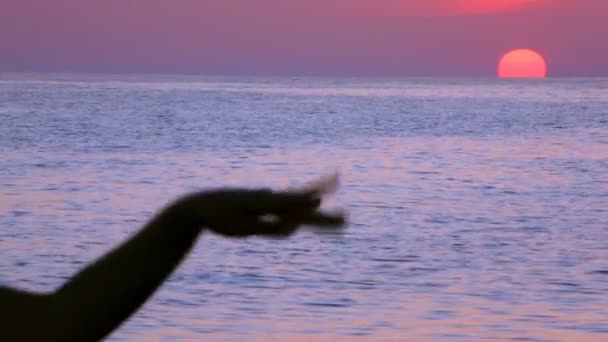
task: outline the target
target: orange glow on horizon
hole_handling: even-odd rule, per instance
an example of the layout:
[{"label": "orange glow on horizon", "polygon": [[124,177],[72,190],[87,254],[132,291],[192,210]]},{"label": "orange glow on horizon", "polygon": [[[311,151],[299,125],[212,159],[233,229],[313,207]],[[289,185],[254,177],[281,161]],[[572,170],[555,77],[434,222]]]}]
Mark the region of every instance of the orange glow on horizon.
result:
[{"label": "orange glow on horizon", "polygon": [[547,67],[544,57],[538,52],[528,49],[517,49],[508,52],[501,58],[498,67],[498,77],[503,78],[544,78],[547,74]]},{"label": "orange glow on horizon", "polygon": [[475,14],[488,13],[505,12],[523,9],[538,5],[546,4],[549,0],[460,0],[456,1],[450,0],[447,4],[451,5],[456,11],[465,14]]}]

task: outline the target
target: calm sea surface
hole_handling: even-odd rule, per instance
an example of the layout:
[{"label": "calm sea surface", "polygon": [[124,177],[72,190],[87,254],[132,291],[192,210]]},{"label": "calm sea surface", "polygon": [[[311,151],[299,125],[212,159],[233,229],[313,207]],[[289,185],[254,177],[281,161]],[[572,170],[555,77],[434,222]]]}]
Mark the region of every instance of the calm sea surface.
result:
[{"label": "calm sea surface", "polygon": [[182,192],[221,185],[282,187],[301,184],[338,169],[344,185],[328,205],[348,208],[352,223],[341,236],[303,232],[284,242],[260,239],[228,240],[205,233],[188,259],[145,307],[111,336],[111,341],[197,341],[380,341],[449,340],[608,341],[608,79],[517,81],[473,79],[380,79],[248,78],[0,74],[0,283],[32,290],[52,290],[85,265],[136,232],[157,209]]}]

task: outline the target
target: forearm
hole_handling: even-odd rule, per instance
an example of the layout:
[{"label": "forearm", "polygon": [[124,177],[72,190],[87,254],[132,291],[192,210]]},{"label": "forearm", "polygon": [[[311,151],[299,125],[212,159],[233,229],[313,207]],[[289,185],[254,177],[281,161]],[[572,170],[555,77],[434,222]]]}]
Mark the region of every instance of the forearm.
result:
[{"label": "forearm", "polygon": [[47,334],[51,329],[51,323],[47,320],[50,296],[42,294],[38,294],[4,287],[0,287],[0,341],[44,341]]},{"label": "forearm", "polygon": [[[51,296],[51,317],[56,322],[53,334],[59,340],[66,339],[84,341],[101,339],[117,327],[142,305],[174,270],[191,248],[200,232],[201,228],[183,220],[176,210],[169,208],[159,214],[138,233],[126,242],[80,272]],[[69,333],[69,337],[62,334]]]},{"label": "forearm", "polygon": [[[254,235],[271,236],[287,236],[293,233],[299,225],[306,224],[337,228],[345,223],[344,215],[329,215],[318,210],[321,203],[320,195],[326,192],[324,184],[305,191],[275,192],[268,190],[234,189],[220,189],[187,195],[162,211],[138,233],[123,244],[77,274],[58,290],[47,295],[32,294],[10,289],[0,290],[0,324],[7,322],[5,326],[0,326],[0,340],[35,341],[85,341],[98,340],[108,335],[143,304],[172,272],[192,247],[204,226],[215,233],[230,237],[245,237]],[[264,215],[275,215],[278,219],[272,222],[261,220]]]}]

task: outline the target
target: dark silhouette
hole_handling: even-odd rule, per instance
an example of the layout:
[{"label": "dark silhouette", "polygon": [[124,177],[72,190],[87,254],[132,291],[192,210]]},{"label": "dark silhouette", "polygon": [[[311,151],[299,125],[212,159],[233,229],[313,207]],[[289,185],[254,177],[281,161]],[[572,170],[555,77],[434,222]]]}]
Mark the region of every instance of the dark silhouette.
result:
[{"label": "dark silhouette", "polygon": [[14,289],[0,288],[0,341],[88,341],[102,339],[114,330],[143,304],[173,271],[188,252],[204,228],[223,236],[240,238],[256,235],[272,237],[285,237],[290,235],[302,225],[311,225],[335,229],[345,224],[344,214],[323,212],[319,208],[322,196],[336,189],[338,178],[332,177],[307,188],[291,191],[282,191],[239,189],[216,189],[190,194],[178,199],[163,209],[139,232],[127,241],[78,273],[54,292],[45,294],[31,293]]}]

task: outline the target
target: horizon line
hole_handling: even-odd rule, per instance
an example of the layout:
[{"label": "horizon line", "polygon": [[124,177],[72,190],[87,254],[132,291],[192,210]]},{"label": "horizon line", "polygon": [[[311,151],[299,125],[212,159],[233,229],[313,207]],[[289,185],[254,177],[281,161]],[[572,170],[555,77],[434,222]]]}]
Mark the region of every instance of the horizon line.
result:
[{"label": "horizon line", "polygon": [[346,78],[374,79],[379,78],[432,78],[455,79],[490,79],[513,80],[529,80],[582,79],[597,79],[608,78],[608,75],[559,75],[555,76],[549,75],[543,78],[502,78],[497,75],[448,75],[430,74],[426,75],[416,74],[366,74],[347,74],[309,73],[295,73],[291,74],[285,73],[216,73],[194,72],[186,72],[148,71],[144,72],[124,71],[92,71],[48,70],[41,71],[29,70],[7,70],[5,71],[0,69],[0,77],[4,74],[15,74],[62,75],[116,76],[162,76],[169,77],[173,76],[178,77],[218,77],[271,78]]}]

